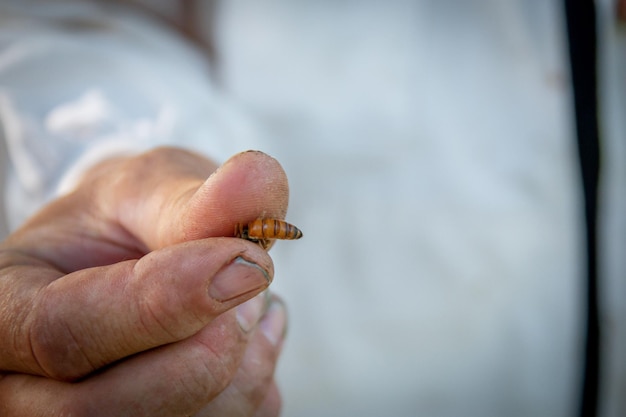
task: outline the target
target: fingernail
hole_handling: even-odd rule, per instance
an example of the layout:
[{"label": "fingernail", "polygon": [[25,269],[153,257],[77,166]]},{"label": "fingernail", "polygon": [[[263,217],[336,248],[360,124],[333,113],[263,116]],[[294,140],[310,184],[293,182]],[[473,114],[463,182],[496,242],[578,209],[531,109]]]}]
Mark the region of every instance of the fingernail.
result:
[{"label": "fingernail", "polygon": [[272,297],[271,302],[264,316],[259,325],[260,329],[269,341],[275,346],[279,345],[284,340],[287,329],[287,314],[285,305],[278,297]]},{"label": "fingernail", "polygon": [[270,301],[269,291],[267,290],[236,307],[236,318],[242,330],[247,333],[254,329],[261,318],[268,308]]},{"label": "fingernail", "polygon": [[258,291],[268,286],[271,280],[268,272],[258,265],[241,257],[237,257],[230,263],[223,268],[214,278],[209,287],[209,295],[214,299],[221,302],[225,302],[244,295],[248,293]]}]

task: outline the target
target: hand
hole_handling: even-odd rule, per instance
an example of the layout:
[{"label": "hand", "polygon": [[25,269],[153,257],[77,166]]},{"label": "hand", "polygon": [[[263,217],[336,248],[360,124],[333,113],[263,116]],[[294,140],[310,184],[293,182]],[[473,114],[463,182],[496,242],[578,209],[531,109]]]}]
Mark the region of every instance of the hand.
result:
[{"label": "hand", "polygon": [[280,397],[272,376],[280,350],[286,317],[281,301],[263,294],[273,276],[273,264],[266,252],[253,243],[232,237],[235,223],[252,220],[260,216],[284,218],[288,200],[288,187],[285,173],[276,161],[260,152],[239,153],[220,167],[197,155],[171,148],[162,148],[139,156],[106,161],[88,172],[74,192],[51,203],[0,245],[0,415],[157,416],[218,415],[238,416],[279,414]]}]

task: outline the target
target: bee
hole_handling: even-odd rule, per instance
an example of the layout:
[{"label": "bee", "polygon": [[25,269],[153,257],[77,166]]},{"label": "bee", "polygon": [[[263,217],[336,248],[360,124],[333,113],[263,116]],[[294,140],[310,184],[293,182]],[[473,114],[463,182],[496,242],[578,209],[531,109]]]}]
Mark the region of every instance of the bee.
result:
[{"label": "bee", "polygon": [[295,226],[284,221],[270,218],[264,219],[260,218],[246,224],[240,223],[236,224],[234,233],[235,237],[245,239],[257,243],[264,249],[268,249],[271,245],[274,239],[293,240],[301,238],[303,235],[301,230]]}]

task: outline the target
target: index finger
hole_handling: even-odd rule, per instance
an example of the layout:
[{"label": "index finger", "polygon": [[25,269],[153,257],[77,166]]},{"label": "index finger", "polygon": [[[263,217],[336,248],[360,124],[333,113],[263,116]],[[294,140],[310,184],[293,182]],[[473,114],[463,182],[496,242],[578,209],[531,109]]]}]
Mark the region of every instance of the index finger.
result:
[{"label": "index finger", "polygon": [[[280,164],[273,158],[259,151],[247,151],[234,155],[207,178],[185,174],[189,169],[188,165],[199,166],[206,162],[201,156],[169,148],[162,148],[140,157],[149,161],[138,164],[130,159],[127,164],[135,165],[135,169],[123,169],[127,177],[100,195],[106,200],[130,202],[123,206],[112,206],[102,202],[100,206],[113,208],[109,214],[141,241],[150,249],[161,248],[173,243],[214,236],[233,236],[234,227],[237,223],[250,221],[260,217],[284,218],[288,208],[289,188],[286,175]],[[184,164],[171,165],[172,152],[183,152]],[[138,187],[141,178],[150,176],[153,187]],[[155,171],[155,167],[167,166],[167,169]],[[127,209],[128,205],[134,205],[140,209]]]},{"label": "index finger", "polygon": [[177,243],[209,237],[233,236],[236,224],[253,220],[259,217],[285,218],[289,196],[289,187],[285,172],[275,159],[261,152],[249,151],[235,155],[219,167],[200,155],[174,148],[160,148],[131,158],[107,161],[86,174],[83,181],[73,193],[47,206],[8,239],[11,247],[50,264],[66,273],[89,267],[110,264],[128,259],[136,259],[153,250]]}]

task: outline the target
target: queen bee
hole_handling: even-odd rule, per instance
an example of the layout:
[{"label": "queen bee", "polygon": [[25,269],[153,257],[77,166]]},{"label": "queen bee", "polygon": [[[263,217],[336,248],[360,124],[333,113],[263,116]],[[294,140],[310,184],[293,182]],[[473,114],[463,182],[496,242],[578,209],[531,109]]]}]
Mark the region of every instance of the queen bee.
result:
[{"label": "queen bee", "polygon": [[270,247],[273,239],[290,240],[300,239],[303,235],[301,230],[295,226],[282,220],[268,218],[264,219],[260,218],[248,223],[239,223],[235,225],[234,237],[242,238],[259,244],[262,248],[266,249]]}]

